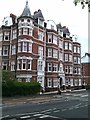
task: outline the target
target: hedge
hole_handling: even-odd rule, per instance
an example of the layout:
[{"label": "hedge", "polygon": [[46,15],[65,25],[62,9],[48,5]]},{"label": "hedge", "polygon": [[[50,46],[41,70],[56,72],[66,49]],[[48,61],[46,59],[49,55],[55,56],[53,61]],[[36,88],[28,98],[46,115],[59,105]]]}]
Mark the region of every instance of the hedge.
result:
[{"label": "hedge", "polygon": [[21,96],[25,95],[29,95],[38,94],[36,93],[40,92],[40,84],[37,82],[22,82],[8,81],[7,83],[3,83],[2,86],[2,96],[7,97],[8,97],[19,95],[23,95]]}]

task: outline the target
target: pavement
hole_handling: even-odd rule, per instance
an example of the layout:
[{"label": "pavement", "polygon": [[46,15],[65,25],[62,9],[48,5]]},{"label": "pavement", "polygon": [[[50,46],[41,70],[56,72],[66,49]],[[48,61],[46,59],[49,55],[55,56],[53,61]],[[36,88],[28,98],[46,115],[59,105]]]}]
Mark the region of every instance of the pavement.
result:
[{"label": "pavement", "polygon": [[2,100],[2,104],[5,105],[14,105],[28,103],[32,103],[43,102],[47,102],[53,100],[55,100],[59,98],[59,99],[65,97],[63,96],[69,93],[71,94],[76,93],[81,91],[85,91],[87,89],[80,89],[80,90],[66,91],[62,91],[61,95],[58,94],[58,91],[48,92],[46,92],[42,94],[41,93],[37,95],[29,96],[22,96],[8,97],[3,97]]}]

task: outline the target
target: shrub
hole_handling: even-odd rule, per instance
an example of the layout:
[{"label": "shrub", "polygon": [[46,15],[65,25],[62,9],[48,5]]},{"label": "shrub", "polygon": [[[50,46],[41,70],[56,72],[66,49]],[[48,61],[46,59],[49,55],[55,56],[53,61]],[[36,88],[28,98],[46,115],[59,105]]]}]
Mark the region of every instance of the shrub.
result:
[{"label": "shrub", "polygon": [[7,81],[7,84],[3,84],[2,89],[2,95],[5,96],[9,96],[7,97],[18,95],[29,95],[38,94],[36,93],[40,92],[40,84],[37,82],[16,82],[12,81],[14,82],[9,81],[9,84]]}]

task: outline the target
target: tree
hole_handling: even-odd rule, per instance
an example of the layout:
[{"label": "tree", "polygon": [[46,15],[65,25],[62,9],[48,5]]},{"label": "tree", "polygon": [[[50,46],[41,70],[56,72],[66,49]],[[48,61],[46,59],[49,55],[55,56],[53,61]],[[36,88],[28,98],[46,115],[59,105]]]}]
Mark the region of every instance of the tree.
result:
[{"label": "tree", "polygon": [[[76,7],[78,3],[80,3],[82,7],[82,9],[84,9],[86,4],[87,6],[88,4],[88,9],[90,13],[90,0],[73,0],[73,2],[75,5]],[[64,1],[65,0],[63,0],[63,1]]]}]

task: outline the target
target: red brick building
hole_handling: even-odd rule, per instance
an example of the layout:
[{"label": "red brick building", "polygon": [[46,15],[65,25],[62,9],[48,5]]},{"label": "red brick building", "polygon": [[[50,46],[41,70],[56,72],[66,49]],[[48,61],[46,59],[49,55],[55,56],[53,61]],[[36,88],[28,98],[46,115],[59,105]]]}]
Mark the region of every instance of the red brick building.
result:
[{"label": "red brick building", "polygon": [[82,80],[83,84],[90,84],[90,54],[89,53],[85,53],[85,55],[81,58],[82,72]]},{"label": "red brick building", "polygon": [[10,13],[10,16],[5,18],[2,25],[0,29],[0,56],[2,56],[2,60],[1,64],[3,70],[8,70],[13,71],[16,73],[16,77],[19,82],[29,82],[33,80],[40,82],[42,87],[43,87],[43,90],[47,91],[56,90],[58,86],[58,85],[63,86],[69,86],[73,87],[77,86],[77,87],[82,85],[81,76],[81,45],[77,41],[73,41],[72,37],[70,37],[70,33],[68,28],[64,26],[64,27],[59,24],[57,26],[53,20],[49,20],[45,22],[42,12],[39,8],[39,10],[34,12],[34,15],[31,15],[31,12],[29,8],[28,2],[26,2],[26,4],[22,13],[18,18],[14,15]]}]

